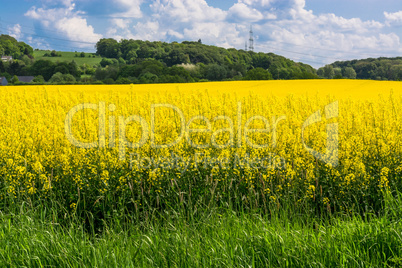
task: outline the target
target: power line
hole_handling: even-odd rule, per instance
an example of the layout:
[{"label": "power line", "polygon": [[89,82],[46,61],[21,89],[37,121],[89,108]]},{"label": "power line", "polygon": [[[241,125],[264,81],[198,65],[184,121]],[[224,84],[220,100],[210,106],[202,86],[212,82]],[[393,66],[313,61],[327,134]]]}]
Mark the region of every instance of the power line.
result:
[{"label": "power line", "polygon": [[264,46],[264,47],[275,50],[280,51],[291,53],[307,56],[314,57],[322,58],[324,59],[339,60],[339,58],[325,57],[326,56],[315,55],[299,52],[293,51],[282,49],[280,49],[268,46]]},{"label": "power line", "polygon": [[[97,43],[95,42],[89,42],[73,40],[58,38],[46,36],[36,34],[32,33],[23,32],[21,31],[22,34],[30,35],[33,36],[48,39],[62,41],[77,43],[86,44],[94,45]],[[2,27],[0,29],[7,30],[9,29]]]},{"label": "power line", "polygon": [[[261,47],[276,50],[291,53],[307,56],[319,58],[328,59],[338,61],[342,61],[342,59],[331,57],[329,57],[318,55],[309,54],[300,52],[283,49],[277,48],[270,46],[265,45]],[[363,55],[367,55],[367,53],[351,52],[347,52],[337,51],[340,53],[346,53],[355,55],[358,54]],[[381,57],[381,55],[377,53],[376,57]]]},{"label": "power line", "polygon": [[[49,32],[56,33],[60,34],[60,31],[58,31],[47,29],[42,28],[38,27],[34,27],[23,25],[19,23],[9,22],[11,21],[5,21],[0,18],[0,28],[1,26],[1,22],[5,22],[6,23],[15,25],[17,24],[22,28],[31,29],[29,30],[37,31],[37,30],[45,32]],[[74,34],[70,34],[70,35],[78,37],[80,35]]]},{"label": "power line", "polygon": [[[95,42],[89,42],[74,40],[59,38],[55,37],[51,37],[34,33],[23,32],[21,31],[22,34],[28,35],[36,37],[43,38],[47,40],[51,40],[68,42],[89,45],[95,45]],[[306,56],[325,59],[329,59],[333,61],[340,61],[340,58],[328,57],[319,55],[315,55],[289,50],[264,45],[262,47],[270,49],[275,51],[279,51],[301,55]],[[342,51],[311,47],[310,46],[298,45],[290,43],[278,41],[273,41],[276,42],[295,46],[314,49],[320,50],[324,50],[341,53],[347,54],[351,54],[355,55],[358,54],[369,55],[372,53],[363,53]],[[249,42],[250,40],[249,47],[250,51],[253,51],[254,47],[254,40],[252,26],[250,26],[250,37]],[[82,48],[74,48],[61,45],[57,44],[52,44],[53,47],[62,47],[67,48],[70,50],[79,50]],[[304,62],[309,62],[317,64],[323,64],[323,62],[316,62],[311,60],[303,59]],[[0,18],[0,30],[10,30],[2,26],[1,22],[6,22]],[[37,30],[34,28],[23,25],[17,24],[26,29]],[[47,30],[39,28],[41,30],[48,32],[52,32],[60,34],[61,33],[57,31]],[[247,47],[247,41],[246,43],[246,49]],[[12,23],[11,21],[7,23]]]},{"label": "power line", "polygon": [[333,52],[348,54],[355,55],[357,53],[367,55],[371,55],[377,57],[380,55],[378,54],[370,53],[364,52],[366,53],[354,52],[349,52],[345,51],[322,48],[312,47],[311,46],[299,45],[292,43],[285,42],[279,41],[271,41],[274,42],[290,45],[307,48],[311,49],[322,50]]},{"label": "power line", "polygon": [[[72,52],[82,52],[83,50],[83,48],[67,46],[63,45],[56,44],[52,43],[53,44],[48,44],[53,48],[51,49],[57,48],[64,49],[68,50]],[[48,49],[39,49],[42,50],[50,50]]]},{"label": "power line", "polygon": [[[363,53],[359,52],[347,52],[349,51],[331,49],[314,47],[312,46],[300,45],[292,43],[280,41],[276,41],[272,40],[272,42],[274,42],[293,46],[305,48],[318,50],[322,51],[324,50],[326,51],[340,53],[354,55],[358,54],[363,55],[378,57],[382,56],[379,54],[370,53],[366,52]],[[23,25],[14,22],[2,20],[0,16],[0,28],[2,26],[1,22],[3,22],[11,24],[18,24],[23,28],[25,28],[33,30],[38,30],[48,32],[61,33],[58,31],[51,30],[40,28],[35,28]],[[103,15],[91,15],[85,14],[82,16],[90,17],[109,18],[113,19],[114,18],[121,18],[130,19],[130,17],[107,16],[107,15],[101,16]],[[252,46],[254,49],[254,43],[253,45],[254,40],[253,36],[252,25],[250,28],[250,42],[252,38],[252,42],[250,43],[250,47]],[[58,40],[63,41],[67,41],[81,43],[86,43],[88,44],[88,42],[79,41],[75,41],[62,39],[58,39]],[[325,58],[334,59],[334,58],[325,57],[317,55],[316,57],[321,57]],[[287,51],[285,52],[299,53],[301,52],[291,51]],[[79,36],[74,34],[73,34],[73,36]],[[30,34],[33,35],[37,35],[35,34]],[[93,44],[94,43],[89,43],[89,44]],[[5,29],[4,26],[3,29]]]},{"label": "power line", "polygon": [[[64,41],[76,43],[89,44],[93,45],[97,43],[74,40],[52,37],[41,35],[34,33],[22,32],[21,30],[21,33],[33,36],[42,38],[55,40],[60,41]],[[40,28],[35,28],[19,24],[20,23],[15,23],[7,21],[5,21],[0,18],[0,32],[2,28],[4,30],[9,30],[9,29],[2,26],[1,22],[6,22],[12,24],[18,24],[20,27],[36,31],[37,30],[48,32],[51,32],[60,34],[60,32],[58,31],[51,30]],[[72,36],[77,36],[78,38],[78,35],[72,34]]]},{"label": "power line", "polygon": [[[317,58],[328,59],[332,61],[341,61],[341,59],[332,57],[328,57],[319,55],[314,55],[296,51],[277,48],[265,45],[264,45],[260,47],[262,47],[276,51],[280,51],[290,53],[306,56]],[[339,53],[355,55],[358,54],[364,54],[368,55],[367,53],[347,52],[346,51],[323,49],[319,48],[315,48],[313,49],[322,50],[326,50],[335,52]],[[253,52],[254,46],[253,44],[254,40],[253,35],[252,26],[250,26],[250,34],[249,43],[250,41],[249,50]],[[278,43],[282,43],[301,47],[310,48],[314,48],[307,46],[299,45],[283,42],[278,41]],[[304,60],[303,58],[303,61],[318,64],[323,64],[323,62],[319,62],[308,60]],[[247,50],[247,41],[246,43],[246,52]]]},{"label": "power line", "polygon": [[[48,45],[52,47],[53,48],[60,48],[67,49],[73,51],[82,51],[83,49],[82,47],[78,47],[68,46],[60,44],[55,43],[55,41],[61,41],[59,40],[70,42],[70,41],[71,40],[56,38],[49,37],[33,34],[34,33],[20,32],[23,33],[25,35],[39,37],[45,39],[45,41],[48,43],[43,45]],[[84,43],[80,41],[71,41],[72,42],[76,43],[76,42],[80,43]],[[7,29],[3,27],[0,27],[0,32],[1,30],[2,29]],[[94,43],[88,43],[91,44],[96,44]],[[87,44],[87,42],[83,42],[86,44]]]},{"label": "power line", "polygon": [[[264,48],[272,49],[274,51],[281,51],[296,54],[312,57],[316,57],[326,59],[328,59],[332,61],[347,61],[346,59],[334,58],[330,57],[326,57],[318,55],[313,55],[305,53],[297,52],[288,50],[280,49],[268,46],[264,46]],[[317,62],[306,59],[303,59],[303,62],[310,62],[320,64],[324,64],[324,62]],[[381,55],[377,55],[376,57],[381,57]],[[363,53],[359,55],[364,55],[364,53]],[[360,54],[358,53],[357,53],[353,55]]]}]

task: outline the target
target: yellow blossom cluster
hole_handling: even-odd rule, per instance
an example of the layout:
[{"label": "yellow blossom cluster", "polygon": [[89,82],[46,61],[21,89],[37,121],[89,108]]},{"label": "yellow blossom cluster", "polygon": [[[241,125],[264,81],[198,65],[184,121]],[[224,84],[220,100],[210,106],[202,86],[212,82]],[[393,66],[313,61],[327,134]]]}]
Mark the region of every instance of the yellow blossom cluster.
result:
[{"label": "yellow blossom cluster", "polygon": [[389,82],[338,80],[309,80],[305,81],[263,81],[181,84],[105,86],[29,86],[0,88],[0,154],[1,198],[51,197],[63,200],[74,210],[80,198],[92,198],[94,204],[109,194],[132,200],[136,207],[144,201],[139,196],[157,196],[158,206],[165,199],[179,200],[207,193],[219,193],[216,198],[222,200],[231,196],[264,196],[265,202],[319,202],[326,206],[357,202],[371,203],[384,192],[401,189],[402,151],[401,137],[402,133],[402,83]]}]

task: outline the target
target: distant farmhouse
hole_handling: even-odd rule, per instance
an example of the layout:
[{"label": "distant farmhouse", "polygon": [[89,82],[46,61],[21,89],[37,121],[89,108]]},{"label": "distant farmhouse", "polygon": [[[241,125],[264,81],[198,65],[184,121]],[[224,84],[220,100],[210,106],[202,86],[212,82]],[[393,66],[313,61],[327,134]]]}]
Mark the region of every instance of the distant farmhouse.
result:
[{"label": "distant farmhouse", "polygon": [[25,83],[31,83],[34,79],[36,77],[32,76],[17,76],[19,81]]},{"label": "distant farmhouse", "polygon": [[4,86],[8,85],[8,82],[6,78],[4,77],[0,77],[0,86]]},{"label": "distant farmhouse", "polygon": [[[36,77],[32,76],[17,76],[19,82],[26,83],[31,83],[34,79]],[[0,77],[0,86],[5,86],[9,84],[6,78],[4,77]]]},{"label": "distant farmhouse", "polygon": [[3,62],[11,62],[13,60],[12,56],[2,56],[1,59]]}]

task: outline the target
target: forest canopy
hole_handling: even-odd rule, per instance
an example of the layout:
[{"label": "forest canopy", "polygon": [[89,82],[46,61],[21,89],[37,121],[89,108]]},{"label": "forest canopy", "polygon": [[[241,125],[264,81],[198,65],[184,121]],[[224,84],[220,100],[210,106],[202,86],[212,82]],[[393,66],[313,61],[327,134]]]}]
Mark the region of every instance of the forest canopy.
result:
[{"label": "forest canopy", "polygon": [[227,49],[204,44],[200,40],[196,41],[171,42],[132,40],[123,39],[119,41],[109,38],[103,38],[95,44],[96,53],[46,51],[35,50],[27,44],[7,35],[0,35],[0,55],[5,56],[11,56],[13,60],[6,60],[0,61],[0,77],[5,76],[10,83],[21,84],[15,76],[36,76],[32,83],[77,84],[75,83],[92,84],[171,83],[199,82],[208,81],[252,80],[291,79],[343,79],[402,80],[402,57],[339,61],[327,65],[316,70],[310,65],[294,61],[273,53],[255,52],[231,48]]}]

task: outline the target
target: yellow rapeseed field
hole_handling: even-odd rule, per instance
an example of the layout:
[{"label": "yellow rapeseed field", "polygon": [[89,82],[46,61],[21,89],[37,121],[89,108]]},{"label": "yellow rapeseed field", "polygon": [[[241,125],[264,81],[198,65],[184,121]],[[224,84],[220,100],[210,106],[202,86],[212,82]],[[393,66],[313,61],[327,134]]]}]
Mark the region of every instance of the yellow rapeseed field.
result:
[{"label": "yellow rapeseed field", "polygon": [[147,200],[154,200],[155,206],[176,200],[183,202],[193,196],[202,196],[212,191],[216,193],[215,201],[222,202],[236,198],[248,204],[257,199],[265,203],[317,204],[328,209],[350,209],[357,203],[373,207],[379,206],[384,193],[401,190],[402,154],[401,140],[402,132],[402,83],[354,80],[305,80],[301,81],[266,81],[139,85],[96,85],[0,87],[0,170],[1,182],[0,199],[5,200],[58,200],[71,210],[77,209],[84,198],[87,202],[85,206],[96,206],[104,200],[126,200],[127,206],[142,207]]}]

